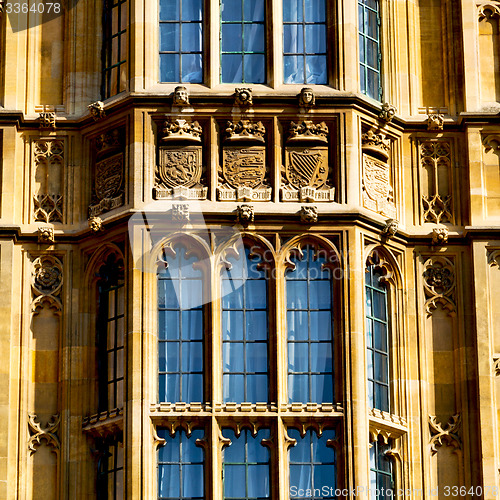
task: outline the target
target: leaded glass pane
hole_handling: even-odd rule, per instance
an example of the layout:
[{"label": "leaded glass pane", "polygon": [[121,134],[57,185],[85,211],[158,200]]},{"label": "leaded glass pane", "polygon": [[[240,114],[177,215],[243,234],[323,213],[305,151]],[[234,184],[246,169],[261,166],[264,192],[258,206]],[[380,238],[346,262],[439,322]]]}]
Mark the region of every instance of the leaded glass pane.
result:
[{"label": "leaded glass pane", "polygon": [[222,315],[223,393],[223,402],[268,402],[268,314],[267,283],[265,272],[257,268],[256,263],[260,262],[260,257],[251,256],[248,248],[239,248],[240,257],[228,259],[232,267],[222,273],[222,292],[227,294],[222,298]]},{"label": "leaded glass pane", "polygon": [[222,429],[223,437],[231,439],[231,444],[224,449],[223,457],[224,499],[261,499],[270,497],[270,456],[269,449],[263,445],[263,440],[270,438],[270,429],[260,428],[255,437],[248,429],[243,429],[238,438],[233,429]]},{"label": "leaded glass pane", "polygon": [[313,402],[318,403],[333,402],[333,347],[332,282],[329,272],[324,269],[325,258],[316,254],[313,248],[305,247],[302,258],[294,257],[292,261],[296,268],[287,272],[286,278],[288,352],[288,388],[289,402]]},{"label": "leaded glass pane", "polygon": [[369,456],[370,468],[370,496],[371,500],[388,500],[393,498],[393,470],[391,460],[387,453],[390,449],[390,445],[383,443],[381,439],[380,439],[371,443]]},{"label": "leaded glass pane", "polygon": [[265,45],[265,0],[221,0],[221,83],[264,83],[266,78]]},{"label": "leaded glass pane", "polygon": [[175,256],[164,256],[167,263],[166,268],[158,273],[158,300],[159,306],[158,319],[159,401],[192,403],[203,401],[203,369],[204,365],[203,354],[203,284],[201,271],[193,265],[197,262],[195,258],[186,256],[186,248],[182,246],[175,246]]},{"label": "leaded glass pane", "polygon": [[202,22],[203,10],[203,0],[160,0],[160,81],[165,82],[200,83],[203,79],[202,57],[203,47],[203,26]]},{"label": "leaded glass pane", "polygon": [[166,428],[157,428],[158,438],[165,440],[165,444],[158,449],[158,500],[188,499],[193,500],[204,498],[204,450],[196,445],[196,441],[204,438],[204,430],[194,428],[189,437],[183,429],[177,429],[173,437]]},{"label": "leaded glass pane", "polygon": [[387,289],[381,279],[381,275],[373,266],[369,266],[366,271],[365,289],[366,297],[366,332],[367,354],[368,396],[369,404],[373,407],[385,411],[390,411],[389,392],[389,349],[387,307]]},{"label": "leaded glass pane", "polygon": [[297,83],[326,84],[328,79],[327,75],[326,38],[326,9],[324,0],[294,0],[290,2],[283,2],[283,21],[284,83]]},{"label": "leaded glass pane", "polygon": [[382,96],[382,92],[380,80],[381,63],[380,34],[379,26],[380,20],[379,4],[378,0],[358,0],[359,51],[360,71],[360,88],[361,92],[375,99],[380,100]]}]

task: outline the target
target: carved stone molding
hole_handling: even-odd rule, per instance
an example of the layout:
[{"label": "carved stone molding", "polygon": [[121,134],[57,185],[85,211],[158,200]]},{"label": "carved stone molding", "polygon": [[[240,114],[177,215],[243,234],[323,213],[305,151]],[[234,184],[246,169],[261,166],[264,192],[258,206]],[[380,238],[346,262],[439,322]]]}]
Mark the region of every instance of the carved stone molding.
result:
[{"label": "carved stone molding", "polygon": [[93,184],[92,201],[89,207],[89,214],[90,218],[98,216],[103,213],[114,209],[124,204],[124,163],[123,140],[121,132],[118,128],[99,135],[95,142],[95,147],[97,152],[96,159],[93,171]]},{"label": "carved stone molding", "polygon": [[396,107],[386,102],[382,105],[382,109],[379,115],[379,119],[387,123],[391,122],[397,111]]},{"label": "carved stone molding", "polygon": [[46,425],[43,428],[41,423],[37,421],[38,417],[34,414],[29,413],[28,416],[28,426],[30,434],[28,442],[28,448],[31,455],[36,452],[43,440],[48,446],[52,447],[52,451],[57,455],[59,455],[60,443],[57,433],[59,428],[60,420],[60,414],[53,415]]},{"label": "carved stone molding", "polygon": [[480,21],[486,18],[500,17],[500,4],[497,2],[488,2],[478,6],[478,20]]},{"label": "carved stone molding", "polygon": [[178,86],[174,89],[173,96],[173,105],[181,107],[186,106],[190,104],[189,99],[189,95],[187,90],[185,86]]},{"label": "carved stone molding", "polygon": [[38,191],[34,196],[34,217],[35,221],[44,222],[63,222],[63,196],[61,193],[63,186],[62,179],[64,164],[64,141],[60,139],[44,139],[35,141],[33,149],[34,153],[34,157],[35,177],[38,182]]},{"label": "carved stone molding", "polygon": [[192,122],[184,119],[177,119],[166,121],[163,128],[163,135],[160,140],[158,152],[158,158],[155,175],[154,195],[156,199],[206,199],[208,188],[202,185],[202,176],[204,171],[202,157],[203,159],[201,142],[202,128],[197,121]]},{"label": "carved stone molding", "polygon": [[94,121],[98,121],[103,118],[105,117],[104,103],[101,101],[97,101],[88,105],[88,108],[94,120]]},{"label": "carved stone molding", "polygon": [[452,170],[452,153],[450,141],[439,141],[424,141],[419,144],[419,161],[421,172],[421,176],[424,170],[427,178],[427,183],[422,186],[422,196],[423,222],[442,223],[453,223],[454,220],[452,210],[453,205],[451,184]]},{"label": "carved stone molding", "polygon": [[252,89],[248,88],[236,88],[234,93],[235,105],[241,107],[247,107],[253,105]]},{"label": "carved stone molding", "polygon": [[445,257],[430,257],[424,264],[423,282],[426,299],[425,307],[428,315],[431,315],[436,309],[439,303],[445,311],[446,309],[451,317],[456,314],[456,303],[455,299],[456,285],[456,276],[454,263],[449,259]]},{"label": "carved stone molding", "polygon": [[44,129],[48,128],[49,129],[54,129],[56,126],[56,112],[51,112],[45,111],[40,113],[39,112],[39,116],[40,128]]},{"label": "carved stone molding", "polygon": [[434,228],[432,232],[432,243],[435,245],[445,245],[448,241],[449,232],[447,228],[446,227],[443,227],[439,228]]},{"label": "carved stone molding", "polygon": [[431,454],[433,455],[437,453],[439,447],[445,445],[453,447],[456,450],[462,448],[460,437],[458,435],[458,431],[461,425],[461,415],[455,413],[444,427],[438,422],[436,416],[429,415],[429,424],[431,437],[430,440],[430,446]]},{"label": "carved stone molding", "polygon": [[309,224],[318,222],[318,211],[317,207],[313,206],[302,206],[300,211],[299,213],[301,222]]},{"label": "carved stone molding", "polygon": [[315,105],[315,97],[314,93],[312,89],[307,87],[303,87],[305,88],[302,88],[298,96],[299,100],[299,106],[306,108],[309,108]]},{"label": "carved stone molding", "polygon": [[45,255],[36,258],[33,263],[32,278],[31,288],[32,286],[33,301],[31,307],[33,314],[37,314],[42,307],[47,304],[59,314],[62,310],[62,304],[60,298],[60,294],[63,282],[63,269],[62,262],[56,257],[52,255]]},{"label": "carved stone molding", "polygon": [[442,114],[438,113],[433,113],[428,115],[427,126],[428,130],[431,131],[439,131],[443,130],[444,124],[444,117]]},{"label": "carved stone molding", "polygon": [[54,234],[54,229],[51,227],[43,226],[45,227],[39,227],[38,230],[38,242],[48,244],[56,242],[55,241]]},{"label": "carved stone molding", "polygon": [[249,205],[241,205],[237,207],[237,220],[243,224],[247,224],[254,221],[254,210],[253,206]]}]

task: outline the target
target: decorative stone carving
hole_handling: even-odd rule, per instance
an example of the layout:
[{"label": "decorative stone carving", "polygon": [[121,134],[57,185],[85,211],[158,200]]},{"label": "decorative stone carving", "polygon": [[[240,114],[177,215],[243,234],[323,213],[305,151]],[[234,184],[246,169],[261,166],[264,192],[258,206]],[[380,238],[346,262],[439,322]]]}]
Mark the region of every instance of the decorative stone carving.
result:
[{"label": "decorative stone carving", "polygon": [[40,127],[41,128],[47,128],[54,129],[56,126],[56,112],[51,112],[46,111],[39,113]]},{"label": "decorative stone carving", "polygon": [[490,134],[490,135],[483,137],[483,138],[482,142],[485,148],[485,151],[488,152],[492,150],[497,152],[500,148],[500,134]]},{"label": "decorative stone carving", "polygon": [[493,267],[495,266],[499,268],[500,270],[500,249],[491,249],[487,251],[488,259],[488,264]]},{"label": "decorative stone carving", "polygon": [[428,115],[427,127],[429,131],[438,131],[443,130],[444,124],[444,117],[442,114],[438,113],[432,113]]},{"label": "decorative stone carving", "polygon": [[379,115],[379,119],[387,123],[391,122],[397,111],[396,107],[388,103],[384,103],[382,106],[382,109]]},{"label": "decorative stone carving", "polygon": [[456,312],[455,292],[456,288],[456,277],[454,264],[450,259],[443,257],[430,257],[424,264],[424,271],[423,276],[424,290],[426,298],[425,307],[427,314],[430,315],[434,312],[439,304],[443,309],[447,310],[450,316],[454,316]]},{"label": "decorative stone carving", "polygon": [[363,153],[367,153],[378,158],[381,158],[387,161],[389,158],[389,154],[391,146],[391,141],[384,133],[371,129],[361,135],[362,143],[362,147]]},{"label": "decorative stone carving", "polygon": [[99,217],[90,217],[88,220],[88,224],[91,231],[96,232],[103,230],[103,222],[101,218]]},{"label": "decorative stone carving", "polygon": [[254,220],[254,210],[253,206],[249,205],[241,205],[237,207],[237,220],[243,224],[247,223],[255,221]]},{"label": "decorative stone carving", "polygon": [[252,92],[250,88],[236,88],[234,96],[235,100],[235,105],[241,107],[247,107],[253,105],[253,101]]},{"label": "decorative stone carving", "polygon": [[104,103],[100,101],[97,101],[87,106],[95,122],[105,117]]},{"label": "decorative stone carving", "polygon": [[189,95],[187,90],[185,86],[178,86],[174,89],[173,98],[173,105],[181,107],[186,106],[190,104],[189,99]]},{"label": "decorative stone carving", "polygon": [[64,165],[64,141],[59,139],[47,139],[45,140],[39,140],[34,142],[34,155],[35,175],[36,183],[34,199],[34,217],[35,221],[44,222],[63,222],[63,196],[60,192],[63,184],[62,180]]},{"label": "decorative stone carving", "polygon": [[487,4],[479,5],[478,8],[478,20],[481,21],[481,20],[486,18],[488,19],[494,17],[500,17],[500,5],[491,3],[485,3]]},{"label": "decorative stone carving", "polygon": [[394,219],[388,219],[385,226],[383,230],[383,235],[387,238],[391,238],[395,236],[398,230],[399,223],[400,222]]},{"label": "decorative stone carving", "polygon": [[54,229],[51,227],[44,226],[46,227],[39,227],[38,230],[38,242],[40,243],[44,243],[48,244],[53,243],[55,242],[54,235]]},{"label": "decorative stone carving", "polygon": [[493,357],[493,370],[494,376],[500,376],[500,354],[496,353]]},{"label": "decorative stone carving", "polygon": [[57,455],[59,454],[60,446],[60,442],[57,434],[60,423],[60,414],[53,415],[47,424],[43,428],[40,422],[37,421],[38,417],[34,414],[29,413],[28,416],[28,426],[30,434],[28,442],[28,447],[30,455],[33,455],[44,440],[47,446],[52,447],[52,451]]},{"label": "decorative stone carving", "polygon": [[318,211],[317,207],[313,206],[302,206],[300,212],[299,211],[301,222],[309,224],[314,223],[318,221]]},{"label": "decorative stone carving", "polygon": [[432,243],[435,245],[445,245],[448,241],[449,230],[445,227],[442,227],[440,228],[434,228],[432,234]]},{"label": "decorative stone carving", "polygon": [[270,201],[272,189],[267,183],[266,178],[267,170],[266,166],[264,141],[265,129],[261,122],[251,122],[247,120],[242,120],[236,123],[228,122],[226,129],[226,137],[223,149],[223,163],[218,172],[219,176],[218,199],[225,201]]},{"label": "decorative stone carving", "polygon": [[335,190],[328,183],[330,171],[328,159],[328,128],[324,122],[315,124],[311,121],[307,120],[300,123],[291,123],[289,135],[285,149],[285,164],[282,170],[282,180],[281,197],[283,201],[309,202],[334,201]]},{"label": "decorative stone carving", "polygon": [[201,182],[203,172],[201,139],[202,129],[197,121],[192,122],[180,119],[165,122],[163,129],[163,135],[160,140],[158,155],[158,161],[155,173],[154,195],[156,199],[206,199],[208,188],[203,186]]},{"label": "decorative stone carving", "polygon": [[33,295],[32,310],[34,314],[38,313],[40,308],[46,303],[57,312],[62,312],[62,304],[60,300],[60,294],[63,282],[63,269],[61,261],[56,257],[52,255],[44,255],[35,259],[33,264],[32,279],[32,291]]},{"label": "decorative stone carving", "polygon": [[448,423],[444,427],[437,421],[437,417],[429,415],[429,424],[431,436],[430,441],[431,456],[437,453],[439,447],[445,445],[453,447],[455,449],[461,449],[462,447],[461,441],[458,435],[458,431],[461,425],[461,418],[460,414],[455,414],[450,419]]},{"label": "decorative stone carving", "polygon": [[453,223],[451,184],[452,167],[451,160],[451,144],[447,141],[426,141],[419,144],[419,154],[421,173],[424,173],[428,183],[422,184],[422,194],[423,218],[424,222],[441,223]]},{"label": "decorative stone carving", "polygon": [[307,87],[303,87],[305,88],[302,88],[300,94],[298,95],[299,99],[299,106],[306,108],[309,108],[315,105],[315,97],[314,93],[312,89]]},{"label": "decorative stone carving", "polygon": [[190,218],[189,205],[187,204],[173,204],[172,207],[172,220],[178,222],[188,222]]},{"label": "decorative stone carving", "polygon": [[362,189],[363,206],[389,218],[396,219],[396,209],[393,196],[393,189],[391,181],[391,169],[388,163],[391,141],[385,134],[372,128],[366,132],[362,134],[363,168]]},{"label": "decorative stone carving", "polygon": [[105,212],[116,208],[124,204],[124,161],[123,142],[122,135],[118,129],[114,129],[98,136],[95,142],[95,146],[97,151],[95,164],[94,168],[93,189],[92,201],[89,207],[89,217],[96,217]]}]

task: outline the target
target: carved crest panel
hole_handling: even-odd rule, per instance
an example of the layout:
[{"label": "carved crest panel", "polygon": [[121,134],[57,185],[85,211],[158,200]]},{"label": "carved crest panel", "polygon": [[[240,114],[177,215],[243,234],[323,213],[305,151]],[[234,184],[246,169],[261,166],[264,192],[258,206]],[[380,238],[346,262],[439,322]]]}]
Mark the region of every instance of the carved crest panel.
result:
[{"label": "carved crest panel", "polygon": [[103,134],[96,139],[95,146],[97,151],[94,169],[93,188],[92,201],[89,207],[89,217],[96,217],[104,212],[112,210],[124,204],[124,162],[123,141],[119,130],[114,130]]},{"label": "carved crest panel", "polygon": [[369,209],[391,218],[396,218],[396,211],[393,198],[393,190],[390,181],[390,166],[386,163],[378,159],[363,154],[363,206]]},{"label": "carved crest panel", "polygon": [[255,123],[243,120],[235,124],[229,121],[226,131],[227,136],[223,148],[222,165],[219,169],[219,178],[218,199],[224,201],[271,201],[271,188],[266,181],[267,170],[266,165],[266,152],[263,144],[264,140],[265,129],[261,122]]},{"label": "carved crest panel", "polygon": [[184,120],[166,121],[163,128],[163,133],[158,150],[158,160],[156,168],[154,193],[155,199],[206,199],[208,188],[203,186],[201,182],[203,173],[202,154],[201,138],[202,130],[198,122],[191,122]]}]

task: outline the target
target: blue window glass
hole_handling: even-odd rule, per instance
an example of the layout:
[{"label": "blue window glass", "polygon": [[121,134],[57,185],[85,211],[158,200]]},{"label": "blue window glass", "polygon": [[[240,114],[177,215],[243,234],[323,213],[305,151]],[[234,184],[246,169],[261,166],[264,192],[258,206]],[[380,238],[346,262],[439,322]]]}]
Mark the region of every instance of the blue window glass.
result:
[{"label": "blue window glass", "polygon": [[103,4],[103,31],[102,60],[101,98],[106,99],[122,92],[126,90],[127,74],[127,38],[128,6],[126,0],[104,0]]},{"label": "blue window glass", "polygon": [[158,437],[165,440],[165,444],[158,450],[158,500],[175,500],[186,499],[195,500],[204,498],[204,450],[195,443],[204,438],[204,430],[196,429],[188,436],[184,430],[178,429],[173,437],[166,429],[160,427],[157,431]]},{"label": "blue window glass", "polygon": [[159,376],[159,401],[172,402],[203,402],[203,333],[204,313],[202,305],[203,301],[203,273],[196,267],[197,259],[192,256],[187,258],[185,246],[175,247],[175,257],[164,254],[163,259],[167,264],[158,274],[158,305],[159,309],[158,328]]},{"label": "blue window glass", "polygon": [[372,264],[367,269],[365,275],[366,305],[366,322],[367,356],[368,394],[368,399],[371,407],[384,411],[390,412],[389,383],[389,346],[387,304],[387,288],[381,280],[381,275]]},{"label": "blue window glass", "polygon": [[230,257],[231,268],[222,272],[222,320],[223,376],[223,402],[268,402],[268,293],[265,272],[258,267],[262,258],[251,255],[248,248],[239,248],[240,259]]},{"label": "blue window glass", "polygon": [[386,453],[390,450],[390,445],[383,443],[380,439],[371,443],[369,454],[370,468],[370,498],[373,500],[384,500],[393,498],[393,471],[392,462]]},{"label": "blue window glass", "polygon": [[296,441],[295,445],[289,449],[290,485],[290,498],[299,498],[307,500],[335,498],[336,480],[336,456],[335,449],[331,447],[331,440],[335,439],[335,430],[324,430],[320,438],[313,429],[307,431],[303,438],[298,430],[288,428],[288,436]]},{"label": "blue window glass", "polygon": [[360,52],[359,56],[360,62],[360,80],[361,92],[377,100],[381,100],[382,96],[381,77],[380,22],[379,0],[358,0],[359,47]]},{"label": "blue window glass", "polygon": [[262,499],[270,497],[270,453],[268,448],[263,445],[263,440],[270,438],[270,430],[263,428],[258,431],[255,438],[248,429],[242,430],[238,438],[232,429],[223,429],[222,433],[224,437],[231,439],[231,444],[223,450],[223,486],[225,499]]},{"label": "blue window glass", "polygon": [[327,50],[326,9],[325,0],[286,0],[283,4],[284,83],[327,84]]},{"label": "blue window glass", "polygon": [[318,256],[312,247],[305,247],[302,258],[295,257],[291,258],[296,269],[287,271],[286,278],[288,354],[288,402],[305,402],[324,403],[333,402],[334,395],[333,386],[333,319],[332,310],[333,304],[331,275],[329,270],[322,267],[327,258]]},{"label": "blue window glass", "polygon": [[265,61],[265,0],[221,0],[221,83],[264,83],[266,78]]},{"label": "blue window glass", "polygon": [[160,82],[199,83],[203,81],[203,67],[202,62],[203,56],[203,28],[202,24],[203,8],[203,0],[160,0],[160,35]]}]

